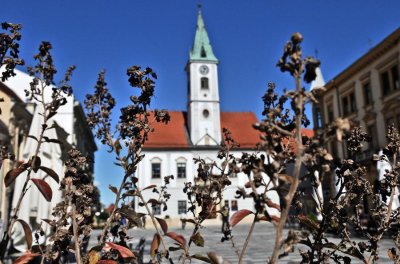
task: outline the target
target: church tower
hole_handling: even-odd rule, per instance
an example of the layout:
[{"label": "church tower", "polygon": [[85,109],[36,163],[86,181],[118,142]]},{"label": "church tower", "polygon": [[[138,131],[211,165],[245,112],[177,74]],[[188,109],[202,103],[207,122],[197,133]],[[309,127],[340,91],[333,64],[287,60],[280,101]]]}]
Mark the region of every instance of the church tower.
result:
[{"label": "church tower", "polygon": [[218,81],[218,60],[215,56],[202,18],[201,6],[199,6],[197,25],[194,42],[186,68],[188,83],[188,124],[190,136],[193,145],[202,146],[220,145],[221,141],[220,109]]}]

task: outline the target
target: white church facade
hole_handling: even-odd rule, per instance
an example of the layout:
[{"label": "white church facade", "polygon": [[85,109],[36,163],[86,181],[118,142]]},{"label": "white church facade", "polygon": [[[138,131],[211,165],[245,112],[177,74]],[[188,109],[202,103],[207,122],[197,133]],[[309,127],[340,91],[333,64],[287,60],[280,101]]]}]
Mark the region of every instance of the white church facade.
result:
[{"label": "white church facade", "polygon": [[[198,168],[193,159],[199,157],[206,161],[220,161],[217,157],[222,139],[222,128],[230,129],[233,139],[241,146],[230,152],[236,156],[240,156],[244,152],[253,152],[259,140],[259,133],[251,126],[258,121],[253,112],[220,112],[220,104],[218,74],[218,61],[212,49],[202,16],[201,9],[199,11],[194,42],[186,68],[188,80],[188,99],[186,111],[170,111],[171,121],[167,124],[154,124],[155,131],[149,135],[149,141],[145,144],[144,151],[145,157],[138,167],[139,188],[143,188],[152,184],[160,186],[164,183],[163,176],[175,175],[169,186],[168,191],[171,195],[171,199],[167,202],[168,210],[164,212],[161,207],[153,210],[155,216],[177,218],[186,213],[188,206],[187,197],[183,190],[185,182],[194,182]],[[253,199],[239,199],[235,198],[237,187],[243,187],[248,180],[247,175],[239,173],[231,178],[232,185],[227,188],[224,193],[224,199],[231,209],[231,214],[236,210],[253,208]],[[153,193],[150,189],[143,192],[147,199],[153,197],[158,199],[158,194]],[[138,211],[144,210],[137,206]]]}]

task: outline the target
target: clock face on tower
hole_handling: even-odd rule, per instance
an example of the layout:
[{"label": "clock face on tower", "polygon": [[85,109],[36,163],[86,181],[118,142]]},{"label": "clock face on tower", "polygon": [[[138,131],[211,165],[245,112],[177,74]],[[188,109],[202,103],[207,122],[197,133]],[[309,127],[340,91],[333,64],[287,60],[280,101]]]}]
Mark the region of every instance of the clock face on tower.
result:
[{"label": "clock face on tower", "polygon": [[205,65],[201,65],[199,69],[200,73],[204,75],[205,75],[209,72],[209,68]]}]

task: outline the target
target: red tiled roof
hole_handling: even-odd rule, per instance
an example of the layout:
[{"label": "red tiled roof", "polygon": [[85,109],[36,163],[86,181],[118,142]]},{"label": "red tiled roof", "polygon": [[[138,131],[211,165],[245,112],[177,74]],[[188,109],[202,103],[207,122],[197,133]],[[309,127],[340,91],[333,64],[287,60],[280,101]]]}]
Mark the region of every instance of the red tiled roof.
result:
[{"label": "red tiled roof", "polygon": [[[188,139],[188,134],[186,125],[186,112],[176,111],[169,111],[170,117],[171,117],[170,121],[167,125],[155,122],[152,125],[155,131],[149,134],[149,138],[144,147],[148,149],[163,148],[188,148],[191,146],[190,139]],[[221,130],[225,128],[229,129],[232,134],[233,139],[240,144],[240,148],[255,148],[255,146],[259,140],[259,134],[252,126],[252,124],[257,122],[256,116],[251,112],[221,112]]]},{"label": "red tiled roof", "polygon": [[230,131],[234,140],[239,144],[240,144],[240,148],[255,148],[257,143],[260,141],[260,133],[251,126],[258,121],[254,113],[250,112],[221,112],[221,129],[226,128]]},{"label": "red tiled roof", "polygon": [[[178,111],[169,111],[170,116],[171,118],[168,124],[159,123],[155,122],[151,124],[155,131],[149,134],[149,138],[144,147],[148,149],[173,148],[183,149],[191,147],[186,121],[186,112]],[[259,137],[260,133],[251,126],[258,121],[254,113],[250,112],[221,112],[221,130],[226,127],[231,133],[233,138],[240,146],[240,148],[255,148],[260,139]],[[302,128],[302,134],[311,137],[314,135],[314,131],[310,129]]]},{"label": "red tiled roof", "polygon": [[144,147],[147,148],[188,148],[189,146],[186,130],[185,117],[186,113],[181,111],[169,111],[170,120],[167,124],[155,122],[151,124],[155,132],[149,133],[148,137],[149,139],[146,143]]},{"label": "red tiled roof", "polygon": [[302,135],[305,136],[309,137],[310,138],[314,136],[314,130],[312,129],[302,128]]}]

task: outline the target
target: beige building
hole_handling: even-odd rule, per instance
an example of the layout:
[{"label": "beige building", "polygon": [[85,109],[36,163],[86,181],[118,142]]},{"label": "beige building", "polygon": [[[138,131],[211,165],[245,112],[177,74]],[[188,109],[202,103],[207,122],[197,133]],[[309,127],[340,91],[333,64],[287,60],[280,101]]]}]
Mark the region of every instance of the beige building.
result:
[{"label": "beige building", "polygon": [[[393,124],[400,129],[400,85],[399,81],[400,71],[400,28],[398,28],[378,44],[331,80],[325,85],[326,91],[318,98],[319,104],[313,105],[313,116],[315,129],[316,133],[320,133],[322,128],[335,120],[339,117],[350,119],[353,123],[360,126],[372,137],[372,141],[364,146],[363,153],[355,157],[356,160],[364,163],[369,169],[369,179],[371,183],[375,183],[377,179],[376,165],[372,163],[371,158],[373,153],[377,153],[386,144],[385,129],[388,125]],[[345,143],[339,142],[332,138],[329,142],[327,148],[335,156],[342,158],[348,158],[349,156]],[[324,190],[331,190],[329,187]]]},{"label": "beige building", "polygon": [[[26,105],[14,91],[4,84],[0,82],[0,96],[4,101],[0,103],[0,107],[2,112],[0,116],[0,145],[7,148],[6,151],[14,156],[14,160],[17,161],[22,160],[22,153],[24,146],[24,135],[28,134],[29,129],[32,118],[32,114],[28,111],[28,107]],[[9,215],[10,200],[13,188],[5,188],[2,176],[6,174],[14,165],[14,161],[6,158],[2,163],[0,174],[0,225],[5,225]]]}]

